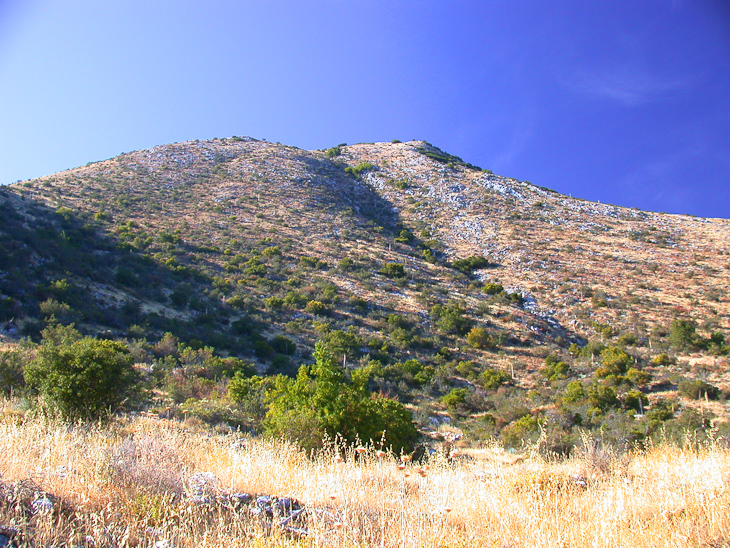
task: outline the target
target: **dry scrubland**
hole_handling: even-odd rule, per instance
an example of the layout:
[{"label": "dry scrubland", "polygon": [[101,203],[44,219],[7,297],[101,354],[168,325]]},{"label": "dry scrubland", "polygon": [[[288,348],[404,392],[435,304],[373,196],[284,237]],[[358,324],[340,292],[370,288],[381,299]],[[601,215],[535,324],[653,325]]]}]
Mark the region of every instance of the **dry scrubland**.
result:
[{"label": "dry scrubland", "polygon": [[[4,500],[0,508],[0,526],[16,525],[37,546],[430,546],[627,546],[730,546],[730,452],[721,441],[692,449],[666,445],[621,455],[591,448],[568,460],[551,462],[527,451],[521,461],[495,447],[465,450],[449,464],[443,454],[432,457],[426,470],[411,462],[400,469],[394,457],[378,458],[373,447],[356,460],[352,451],[339,454],[332,449],[311,460],[294,447],[277,441],[214,434],[182,423],[148,418],[123,418],[107,426],[76,426],[29,418],[7,411],[0,425],[0,461]],[[217,504],[196,504],[190,494],[192,482],[206,477],[203,488],[210,496],[242,492],[294,497],[306,505],[308,535],[298,538],[267,529],[252,515]],[[22,489],[48,493],[55,503],[53,512],[24,513],[6,501],[9,493]]]}]

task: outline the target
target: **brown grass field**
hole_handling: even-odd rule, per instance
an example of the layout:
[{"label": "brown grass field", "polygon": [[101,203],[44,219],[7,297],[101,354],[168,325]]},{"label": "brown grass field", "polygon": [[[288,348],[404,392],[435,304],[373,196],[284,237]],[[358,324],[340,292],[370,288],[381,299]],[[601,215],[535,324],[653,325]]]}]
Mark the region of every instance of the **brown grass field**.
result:
[{"label": "brown grass field", "polygon": [[[107,425],[74,425],[22,415],[7,401],[0,422],[0,527],[14,526],[17,545],[82,547],[325,546],[449,547],[454,546],[524,547],[649,547],[730,546],[730,453],[724,440],[683,447],[661,445],[619,455],[586,439],[584,446],[590,448],[567,460],[548,459],[527,448],[522,458],[505,453],[498,445],[462,450],[450,459],[438,452],[426,463],[402,463],[392,455],[379,456],[372,446],[356,458],[354,449],[339,452],[333,444],[318,456],[309,457],[287,442],[200,430],[192,421],[184,423],[145,417],[120,418]],[[305,535],[293,535],[271,527],[249,512],[225,505],[226,495],[243,492],[293,497],[306,506]],[[42,498],[42,492],[54,503],[52,511],[33,509],[32,499]],[[209,496],[210,504],[195,503],[192,492]]]}]

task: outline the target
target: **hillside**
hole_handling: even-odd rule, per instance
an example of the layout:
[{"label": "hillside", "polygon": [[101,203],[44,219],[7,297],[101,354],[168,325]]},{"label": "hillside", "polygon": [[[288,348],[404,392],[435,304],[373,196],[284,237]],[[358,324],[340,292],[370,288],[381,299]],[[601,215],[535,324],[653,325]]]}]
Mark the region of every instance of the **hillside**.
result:
[{"label": "hillside", "polygon": [[[0,318],[7,343],[25,335],[36,339],[48,321],[74,322],[83,333],[129,340],[139,364],[169,359],[188,368],[180,348],[245,360],[260,373],[294,373],[301,363],[310,363],[314,342],[343,330],[349,337],[339,348],[350,366],[378,361],[371,388],[408,403],[423,430],[444,419],[447,412],[474,440],[500,433],[506,440],[538,435],[547,420],[557,430],[555,448],[574,442],[579,427],[613,424],[615,440],[632,441],[656,431],[649,416],[633,435],[632,409],[644,416],[644,405],[660,399],[680,428],[722,425],[727,413],[721,390],[730,390],[726,341],[730,327],[730,221],[646,212],[585,201],[479,169],[424,142],[360,144],[313,152],[243,137],[159,146],[0,189],[0,293]],[[213,371],[199,355],[198,373],[188,371],[172,384],[163,378],[161,388],[179,406],[191,397],[225,396],[225,365]],[[699,408],[687,383],[700,381],[713,387]],[[566,399],[571,381],[582,385],[582,394]],[[597,397],[598,386],[614,390],[614,398]]]}]

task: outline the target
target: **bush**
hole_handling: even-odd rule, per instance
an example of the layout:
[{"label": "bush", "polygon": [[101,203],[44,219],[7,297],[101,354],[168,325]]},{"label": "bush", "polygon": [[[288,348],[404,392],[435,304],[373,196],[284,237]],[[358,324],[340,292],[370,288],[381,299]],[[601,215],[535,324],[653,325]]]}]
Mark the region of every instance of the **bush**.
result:
[{"label": "bush", "polygon": [[482,288],[483,292],[488,295],[495,295],[499,294],[504,293],[504,288],[501,284],[495,283],[486,283]]},{"label": "bush", "polygon": [[669,341],[672,347],[679,351],[694,349],[697,341],[696,328],[695,322],[691,320],[676,319],[671,322],[669,333]]},{"label": "bush", "polygon": [[497,343],[493,336],[484,328],[480,327],[473,327],[466,336],[467,342],[473,347],[477,349],[493,349],[497,347]]},{"label": "bush", "polygon": [[23,375],[22,364],[22,356],[21,352],[3,351],[0,354],[0,394],[9,395],[15,390],[23,388],[25,384]]},{"label": "bush", "polygon": [[338,438],[349,444],[372,441],[376,443],[382,440],[384,445],[396,452],[411,450],[417,434],[410,412],[401,403],[372,394],[367,389],[371,368],[357,369],[348,376],[348,371],[338,364],[339,358],[338,350],[323,340],[315,345],[315,365],[300,367],[296,380],[280,376],[275,379],[273,388],[268,392],[266,397],[269,407],[264,423],[264,430],[268,435],[281,436],[296,441],[306,449],[320,448],[325,437],[332,439]]},{"label": "bush", "polygon": [[391,262],[386,264],[380,269],[379,273],[389,278],[402,278],[406,277],[405,267],[404,263]]},{"label": "bush", "polygon": [[720,394],[720,390],[716,387],[704,381],[698,379],[696,380],[684,380],[678,383],[678,390],[679,394],[689,399],[695,399],[706,398],[714,400],[718,398]]},{"label": "bush", "polygon": [[140,379],[127,346],[121,342],[94,339],[88,337],[69,342],[69,338],[76,338],[70,333],[62,333],[60,342],[55,331],[45,329],[44,340],[38,348],[37,357],[25,368],[25,378],[29,386],[39,392],[47,403],[65,417],[71,419],[95,419],[103,417],[114,411],[127,407],[130,400],[136,394]]},{"label": "bush", "polygon": [[545,358],[545,367],[540,370],[540,373],[550,381],[566,380],[570,374],[570,367],[568,363],[560,360],[555,356],[551,354]]},{"label": "bush", "polygon": [[479,378],[481,384],[485,389],[492,390],[496,389],[502,385],[512,381],[512,377],[504,371],[495,368],[487,367],[481,374]]},{"label": "bush", "polygon": [[328,310],[326,305],[320,301],[314,300],[310,300],[305,307],[305,311],[310,314],[324,316],[328,314]]},{"label": "bush", "polygon": [[470,275],[474,270],[494,266],[488,259],[482,256],[470,256],[468,258],[457,260],[452,263],[453,268],[458,270],[465,274]]}]

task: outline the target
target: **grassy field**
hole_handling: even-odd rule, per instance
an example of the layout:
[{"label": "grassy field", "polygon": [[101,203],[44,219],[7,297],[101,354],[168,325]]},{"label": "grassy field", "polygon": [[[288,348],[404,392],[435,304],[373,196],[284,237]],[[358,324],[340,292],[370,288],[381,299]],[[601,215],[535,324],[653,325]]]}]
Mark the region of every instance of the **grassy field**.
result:
[{"label": "grassy field", "polygon": [[[570,459],[552,462],[527,451],[521,457],[504,453],[498,445],[461,450],[450,457],[438,452],[426,463],[403,462],[370,446],[365,452],[329,450],[313,458],[281,441],[248,438],[199,429],[192,421],[181,423],[148,417],[126,418],[104,425],[73,425],[23,416],[6,405],[0,424],[0,466],[2,486],[0,526],[15,526],[16,539],[34,542],[34,546],[157,546],[416,546],[564,547],[730,546],[730,452],[722,440],[702,447],[661,446],[618,455],[585,439],[586,450]],[[296,526],[307,534],[285,533],[249,511],[248,507],[231,508],[229,495],[240,492],[293,497],[306,506],[305,519]]]}]

